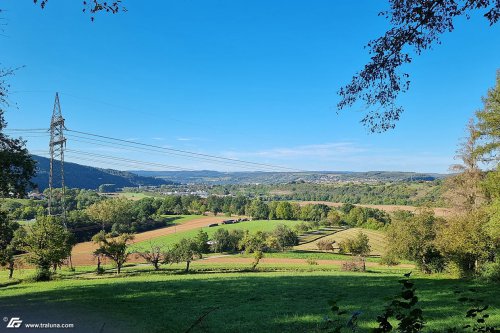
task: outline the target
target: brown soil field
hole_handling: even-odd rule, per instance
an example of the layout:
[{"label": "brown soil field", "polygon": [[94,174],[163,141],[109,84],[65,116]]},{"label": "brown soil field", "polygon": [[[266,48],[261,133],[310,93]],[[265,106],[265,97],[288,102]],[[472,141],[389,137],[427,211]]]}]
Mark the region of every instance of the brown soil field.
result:
[{"label": "brown soil field", "polygon": [[[379,209],[389,213],[394,212],[398,210],[403,210],[412,212],[416,212],[420,207],[413,206],[397,205],[378,205],[358,204],[354,205],[362,207]],[[331,202],[321,201],[296,201],[302,206],[309,204],[322,204],[333,207],[341,207],[344,203]],[[432,208],[436,216],[442,217],[446,217],[452,215],[453,211],[448,208],[444,208],[438,207],[436,208]]]}]

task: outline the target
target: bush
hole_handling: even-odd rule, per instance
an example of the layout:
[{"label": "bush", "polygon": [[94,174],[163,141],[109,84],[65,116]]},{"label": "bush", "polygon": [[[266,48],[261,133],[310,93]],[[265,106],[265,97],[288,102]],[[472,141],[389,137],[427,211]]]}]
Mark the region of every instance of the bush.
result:
[{"label": "bush", "polygon": [[342,262],[341,266],[341,270],[343,271],[358,272],[364,272],[366,267],[365,264],[364,260],[359,260],[355,261],[353,260],[351,261],[346,261]]},{"label": "bush", "polygon": [[298,232],[296,233],[302,234],[312,229],[309,223],[301,222],[295,225],[295,230]]},{"label": "bush", "polygon": [[35,282],[46,281],[50,281],[52,277],[52,272],[51,274],[50,269],[46,268],[48,269],[37,269],[35,274],[32,279]]},{"label": "bush", "polygon": [[498,259],[494,262],[488,263],[483,266],[481,272],[480,271],[481,277],[482,277],[489,281],[494,282],[500,282],[500,259],[496,258]]},{"label": "bush", "polygon": [[380,265],[393,266],[400,264],[400,262],[397,258],[397,257],[392,254],[389,253],[382,256],[380,261]]},{"label": "bush", "polygon": [[316,244],[317,248],[322,251],[332,251],[334,250],[333,245],[335,242],[334,240],[333,242],[323,239],[321,240],[319,240]]},{"label": "bush", "polygon": [[318,262],[315,260],[310,258],[309,257],[306,261],[308,265],[318,265]]}]

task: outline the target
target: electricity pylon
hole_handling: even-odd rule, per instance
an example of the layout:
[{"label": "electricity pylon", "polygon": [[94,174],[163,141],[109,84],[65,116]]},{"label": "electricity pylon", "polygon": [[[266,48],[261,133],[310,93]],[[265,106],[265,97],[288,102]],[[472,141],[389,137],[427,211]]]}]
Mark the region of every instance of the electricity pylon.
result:
[{"label": "electricity pylon", "polygon": [[62,115],[58,94],[56,91],[54,106],[50,126],[50,141],[49,145],[50,151],[50,163],[49,186],[49,192],[48,211],[49,215],[54,215],[54,206],[55,201],[53,193],[54,179],[54,163],[59,160],[60,166],[61,190],[60,205],[61,209],[60,213],[65,224],[66,211],[65,202],[64,164],[64,152],[66,145],[66,139],[64,136],[64,130],[66,130],[65,124],[65,120]]}]

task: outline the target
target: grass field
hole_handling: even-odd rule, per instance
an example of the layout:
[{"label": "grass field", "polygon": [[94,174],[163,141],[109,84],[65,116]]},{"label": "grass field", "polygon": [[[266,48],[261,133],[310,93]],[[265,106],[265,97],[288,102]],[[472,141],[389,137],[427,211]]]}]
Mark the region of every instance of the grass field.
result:
[{"label": "grass field", "polygon": [[[361,231],[366,234],[369,238],[369,243],[371,247],[371,255],[379,255],[383,254],[387,243],[386,242],[383,232],[374,230],[358,228],[349,229],[332,234],[332,235],[321,238],[322,240],[335,241],[337,244],[342,241],[346,239],[355,237],[358,232]],[[310,242],[312,243],[303,244],[295,247],[296,250],[307,251],[313,251],[318,250],[315,242]]]},{"label": "grass field", "polygon": [[[3,287],[0,296],[0,312],[6,317],[19,316],[26,321],[72,322],[76,324],[75,332],[83,331],[122,332],[185,332],[191,324],[208,311],[213,311],[191,332],[316,332],[324,317],[329,314],[327,300],[340,299],[339,305],[350,312],[357,310],[364,311],[359,320],[361,331],[366,331],[375,326],[374,318],[382,312],[389,296],[398,292],[400,274],[387,273],[350,273],[334,271],[319,271],[301,272],[295,271],[179,274],[172,271],[156,272],[138,272],[120,277],[108,276],[103,278],[87,275],[67,276],[60,280],[42,283],[24,283]],[[500,292],[500,286],[451,279],[445,276],[415,276],[417,291],[429,329],[435,330],[465,324],[465,307],[459,304],[453,291],[456,286],[463,290],[473,286],[476,290],[475,296],[483,298],[491,306],[489,322],[500,325],[500,301],[497,296]]]},{"label": "grass field", "polygon": [[[256,220],[254,221],[247,221],[234,224],[225,225],[221,225],[214,227],[207,227],[201,228],[209,234],[209,236],[213,235],[218,229],[223,228],[229,230],[239,229],[248,230],[251,232],[262,231],[272,231],[277,225],[282,224],[292,227],[301,221],[277,220]],[[176,233],[156,238],[154,239],[155,244],[164,245],[166,246],[174,244],[183,238],[190,238],[195,237],[200,228]],[[134,248],[139,248],[144,245],[145,242],[139,242],[134,244]]]},{"label": "grass field", "polygon": [[326,236],[331,235],[342,230],[344,230],[344,228],[340,227],[323,227],[317,230],[312,230],[303,234],[299,236],[299,244],[315,242],[317,240]]},{"label": "grass field", "polygon": [[165,218],[167,223],[170,225],[170,224],[175,225],[183,224],[183,223],[196,219],[205,217],[202,215],[161,215],[161,217]]},{"label": "grass field", "polygon": [[148,195],[143,193],[123,192],[118,192],[116,196],[118,197],[122,197],[133,200],[139,200],[148,197],[152,197],[152,195]]}]

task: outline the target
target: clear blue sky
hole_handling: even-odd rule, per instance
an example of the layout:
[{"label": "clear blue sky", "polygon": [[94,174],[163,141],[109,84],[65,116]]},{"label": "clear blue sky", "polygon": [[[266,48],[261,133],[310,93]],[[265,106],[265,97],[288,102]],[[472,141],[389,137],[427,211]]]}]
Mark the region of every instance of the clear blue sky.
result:
[{"label": "clear blue sky", "polygon": [[[485,19],[477,15],[468,21],[458,20],[455,32],[444,36],[442,43],[415,60],[406,70],[412,75],[411,90],[399,100],[407,108],[396,129],[382,134],[371,134],[358,122],[363,116],[357,108],[336,113],[337,91],[368,59],[366,43],[384,32],[387,27],[385,19],[376,15],[388,5],[385,1],[303,0],[278,1],[260,0],[136,1],[124,0],[128,12],[115,15],[98,15],[94,24],[81,10],[81,1],[50,0],[43,11],[30,0],[2,0],[4,30],[0,38],[2,66],[25,66],[9,79],[12,93],[10,98],[19,108],[10,108],[6,116],[10,128],[48,128],[55,92],[61,92],[61,105],[69,128],[157,145],[309,170],[389,170],[447,172],[469,117],[482,105],[481,98],[494,83],[495,73],[500,66],[500,24],[491,28]],[[68,148],[102,154],[175,165],[193,169],[232,170],[236,168],[164,155],[129,152],[68,140]],[[36,152],[47,150],[48,138],[27,136],[29,148]],[[77,162],[78,158],[68,155],[68,159]],[[103,164],[79,161],[99,166]]]}]

